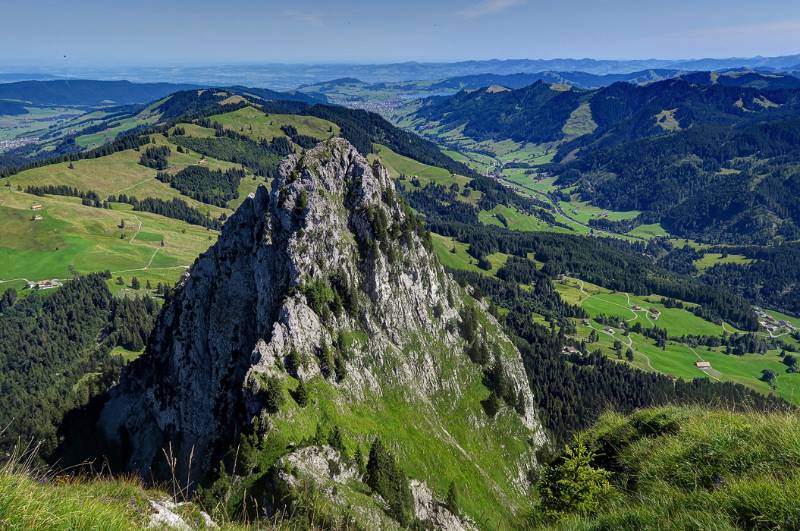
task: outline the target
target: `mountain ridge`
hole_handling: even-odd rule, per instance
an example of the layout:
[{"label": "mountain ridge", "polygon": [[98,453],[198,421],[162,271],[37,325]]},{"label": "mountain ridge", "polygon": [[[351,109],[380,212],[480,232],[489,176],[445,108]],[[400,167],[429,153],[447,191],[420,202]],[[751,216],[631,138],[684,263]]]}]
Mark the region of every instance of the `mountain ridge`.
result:
[{"label": "mountain ridge", "polygon": [[[198,259],[161,314],[145,354],[129,367],[101,413],[100,425],[112,446],[130,450],[119,456],[125,468],[156,477],[168,476],[161,451],[168,446],[175,456],[178,474],[201,483],[239,436],[253,430],[267,437],[279,434],[286,414],[298,415],[274,405],[274,386],[304,385],[335,394],[337,403],[369,408],[366,418],[383,418],[382,405],[396,395],[423,414],[420,429],[432,442],[454,448],[454,458],[487,482],[485,493],[515,513],[521,508],[512,500],[526,493],[526,474],[537,462],[532,452],[545,442],[520,354],[490,315],[450,279],[428,249],[425,235],[411,213],[394,198],[392,182],[380,165],[371,165],[343,139],[332,139],[301,155],[291,155],[283,164],[270,193],[261,187],[225,224],[219,241]],[[504,462],[492,461],[492,471],[480,464],[501,450]],[[367,440],[375,434],[353,431],[348,436]],[[464,418],[451,418],[453,406],[463,412]],[[441,482],[428,471],[420,480]],[[400,451],[420,451],[420,441]],[[390,443],[397,435],[382,433]],[[356,422],[345,414],[341,422]]]}]

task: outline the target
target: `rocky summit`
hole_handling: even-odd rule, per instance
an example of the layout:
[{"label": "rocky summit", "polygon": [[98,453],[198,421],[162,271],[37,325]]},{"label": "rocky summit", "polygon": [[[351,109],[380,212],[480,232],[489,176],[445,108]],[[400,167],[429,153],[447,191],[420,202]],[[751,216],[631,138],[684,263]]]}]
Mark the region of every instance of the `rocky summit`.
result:
[{"label": "rocky summit", "polygon": [[[222,473],[247,475],[261,487],[262,507],[275,506],[275,491],[287,491],[299,478],[346,502],[331,506],[356,508],[357,519],[377,523],[386,495],[369,497],[352,485],[368,479],[359,455],[373,463],[376,438],[401,462],[413,490],[415,518],[469,526],[477,519],[511,517],[524,506],[529,472],[536,466],[535,451],[545,442],[520,354],[485,307],[446,273],[431,251],[431,237],[395,192],[393,181],[377,161],[371,164],[345,140],[335,137],[303,153],[288,156],[269,190],[260,187],[226,222],[218,242],[198,258],[165,304],[144,355],[127,367],[101,412],[100,428],[127,468],[148,477],[186,477],[186,488],[212,483]],[[225,465],[246,439],[254,456],[246,471]],[[449,513],[440,502],[450,486],[460,486],[461,517]],[[337,464],[329,474],[314,473],[322,464]]]}]

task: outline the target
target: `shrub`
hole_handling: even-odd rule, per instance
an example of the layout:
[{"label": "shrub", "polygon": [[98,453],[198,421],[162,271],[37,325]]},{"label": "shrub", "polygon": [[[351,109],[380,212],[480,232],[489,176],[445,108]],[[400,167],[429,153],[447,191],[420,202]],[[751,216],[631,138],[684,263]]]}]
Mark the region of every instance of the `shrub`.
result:
[{"label": "shrub", "polygon": [[591,515],[597,512],[603,500],[609,496],[613,489],[609,481],[611,473],[601,468],[597,468],[592,465],[595,454],[578,438],[573,445],[566,447],[561,457],[553,464],[545,468],[539,489],[541,496],[541,509],[546,517],[557,519],[569,514]]},{"label": "shrub", "polygon": [[269,413],[276,413],[280,410],[284,403],[285,399],[283,392],[283,386],[281,380],[276,377],[267,377],[263,390],[264,406]]},{"label": "shrub", "polygon": [[295,401],[300,407],[305,407],[308,402],[308,397],[307,390],[303,381],[300,381],[297,387],[291,394],[292,397]]}]

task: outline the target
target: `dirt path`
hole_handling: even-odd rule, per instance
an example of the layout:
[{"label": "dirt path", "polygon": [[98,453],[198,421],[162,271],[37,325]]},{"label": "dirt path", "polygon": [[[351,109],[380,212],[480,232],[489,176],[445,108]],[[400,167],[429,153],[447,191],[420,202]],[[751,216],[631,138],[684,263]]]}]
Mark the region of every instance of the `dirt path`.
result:
[{"label": "dirt path", "polygon": [[119,195],[139,186],[140,185],[146,183],[150,181],[156,180],[155,177],[151,177],[138,182],[130,186],[123,189],[119,190],[112,195],[120,196]]},{"label": "dirt path", "polygon": [[134,241],[141,231],[143,224],[141,220],[136,215],[132,215],[134,219],[138,222],[138,227],[136,231],[131,238],[129,242],[129,243],[133,244]]},{"label": "dirt path", "polygon": [[135,272],[140,271],[152,271],[167,270],[171,270],[180,269],[187,270],[192,266],[186,265],[181,265],[179,266],[157,267],[156,268],[146,267],[125,270],[113,271],[112,275],[123,273]]},{"label": "dirt path", "polygon": [[25,278],[16,278],[14,279],[0,280],[0,284],[4,283],[8,283],[18,281],[23,281],[27,283],[30,283],[31,281]]}]

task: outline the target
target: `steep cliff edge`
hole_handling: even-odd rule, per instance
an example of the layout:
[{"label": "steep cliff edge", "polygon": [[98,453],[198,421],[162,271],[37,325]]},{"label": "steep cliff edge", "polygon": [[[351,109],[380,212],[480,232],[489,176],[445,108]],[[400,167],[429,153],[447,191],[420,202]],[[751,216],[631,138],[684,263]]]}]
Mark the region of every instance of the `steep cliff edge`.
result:
[{"label": "steep cliff edge", "polygon": [[219,464],[242,433],[258,438],[259,457],[247,473],[265,475],[283,457],[324,429],[339,429],[345,449],[365,449],[378,436],[392,449],[405,473],[423,482],[441,497],[451,482],[459,487],[466,517],[499,520],[527,507],[527,472],[536,465],[534,452],[544,441],[520,355],[488,312],[448,276],[431,252],[429,238],[410,210],[398,201],[391,178],[378,163],[372,166],[343,139],[334,139],[284,161],[270,191],[262,188],[229,219],[218,242],[197,260],[162,312],[144,356],[131,364],[105,406],[99,422],[106,437],[120,448],[127,467],[149,477],[167,474],[163,449],[171,447],[178,477],[189,477],[192,484],[220,473]]}]

